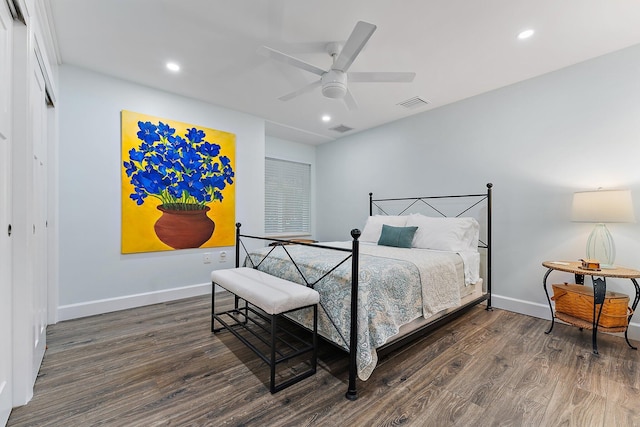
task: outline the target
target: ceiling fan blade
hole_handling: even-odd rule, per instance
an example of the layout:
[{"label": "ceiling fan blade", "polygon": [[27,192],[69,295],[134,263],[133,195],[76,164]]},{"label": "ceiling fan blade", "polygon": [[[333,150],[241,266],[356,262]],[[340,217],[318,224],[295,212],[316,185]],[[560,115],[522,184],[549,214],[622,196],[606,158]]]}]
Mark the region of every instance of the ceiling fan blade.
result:
[{"label": "ceiling fan blade", "polygon": [[356,101],[351,92],[347,89],[347,91],[343,99],[347,107],[350,111],[353,111],[358,109],[358,105]]},{"label": "ceiling fan blade", "polygon": [[321,76],[327,71],[320,68],[296,58],[281,52],[265,46],[261,46],[258,50],[258,54],[259,53],[266,56],[283,63],[308,71],[317,75]]},{"label": "ceiling fan blade", "polygon": [[345,71],[348,69],[376,29],[375,25],[361,21],[359,21],[352,32],[338,56],[331,69]]},{"label": "ceiling fan blade", "polygon": [[321,87],[321,80],[317,80],[295,91],[280,97],[278,99],[282,101],[287,101],[305,93],[309,92],[317,87]]},{"label": "ceiling fan blade", "polygon": [[349,72],[347,74],[349,82],[412,82],[414,79],[416,74],[412,72]]}]

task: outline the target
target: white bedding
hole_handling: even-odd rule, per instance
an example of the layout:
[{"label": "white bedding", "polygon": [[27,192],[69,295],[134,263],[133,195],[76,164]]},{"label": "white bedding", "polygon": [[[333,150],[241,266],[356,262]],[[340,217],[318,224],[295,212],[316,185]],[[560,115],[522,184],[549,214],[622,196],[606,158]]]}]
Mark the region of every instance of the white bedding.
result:
[{"label": "white bedding", "polygon": [[[461,257],[454,252],[398,248],[362,243],[360,247],[358,306],[357,368],[360,379],[367,380],[377,363],[377,349],[399,333],[401,328],[417,319],[424,319],[450,308],[460,306],[461,290],[465,289],[464,271],[466,267]],[[320,280],[314,288],[320,293],[322,310],[319,310],[318,332],[338,345],[345,347],[349,339],[350,317],[351,262],[344,263],[327,277],[323,275],[347,255],[343,252],[300,245],[266,248],[252,252],[250,257],[260,270],[302,284],[306,284],[299,274],[301,270],[310,284]],[[310,326],[310,313],[299,312],[290,314],[300,323]],[[344,248],[351,248],[353,242],[328,242],[321,245]],[[290,252],[298,267],[293,266],[286,252]],[[269,250],[274,250],[264,262],[260,261]]]},{"label": "white bedding", "polygon": [[[458,284],[465,279],[459,275],[455,265],[461,261],[457,254],[453,252],[435,251],[424,249],[411,249],[390,247],[363,243],[360,247],[360,253],[370,255],[413,262],[419,270],[422,287],[422,301],[423,317],[427,318],[440,311],[460,304],[460,292]],[[349,244],[352,242],[343,242]]]}]

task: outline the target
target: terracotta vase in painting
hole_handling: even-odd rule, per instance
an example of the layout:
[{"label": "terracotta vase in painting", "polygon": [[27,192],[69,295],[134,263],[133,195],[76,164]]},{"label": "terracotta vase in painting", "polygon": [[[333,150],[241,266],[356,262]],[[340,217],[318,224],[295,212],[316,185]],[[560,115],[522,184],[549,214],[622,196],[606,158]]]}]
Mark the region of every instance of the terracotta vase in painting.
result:
[{"label": "terracotta vase in painting", "polygon": [[174,249],[198,248],[208,240],[209,240],[213,233],[215,228],[215,222],[208,217],[207,213],[210,209],[207,205],[199,209],[178,210],[174,209],[169,209],[162,205],[156,208],[162,212],[161,216],[154,225],[154,229],[157,236],[162,242]]}]

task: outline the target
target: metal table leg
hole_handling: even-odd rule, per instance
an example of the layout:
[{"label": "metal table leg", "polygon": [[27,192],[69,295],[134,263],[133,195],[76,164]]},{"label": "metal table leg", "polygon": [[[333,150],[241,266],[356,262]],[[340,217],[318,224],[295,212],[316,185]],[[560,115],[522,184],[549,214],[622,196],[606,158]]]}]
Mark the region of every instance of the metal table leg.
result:
[{"label": "metal table leg", "polygon": [[632,310],[628,318],[627,327],[625,330],[625,339],[627,343],[632,349],[637,350],[637,347],[633,346],[630,342],[628,338],[628,326],[634,313],[640,299],[640,286],[635,278],[630,278],[630,279],[634,285],[635,289],[635,296],[634,301],[632,305]]},{"label": "metal table leg", "polygon": [[[593,330],[592,331],[592,336],[593,354],[598,355],[597,342],[597,332],[598,326],[604,303],[606,292],[606,279],[603,277],[596,277],[592,276],[592,280],[594,292],[593,318],[592,323]],[[597,310],[598,304],[599,306],[599,310]],[[596,316],[596,309],[598,314]]]},{"label": "metal table leg", "polygon": [[545,333],[545,334],[549,334],[552,330],[554,326],[555,315],[554,314],[553,309],[547,287],[547,279],[549,275],[553,270],[554,269],[548,269],[544,276],[543,281],[543,288],[545,292],[549,306],[551,314],[551,323],[550,327]]}]

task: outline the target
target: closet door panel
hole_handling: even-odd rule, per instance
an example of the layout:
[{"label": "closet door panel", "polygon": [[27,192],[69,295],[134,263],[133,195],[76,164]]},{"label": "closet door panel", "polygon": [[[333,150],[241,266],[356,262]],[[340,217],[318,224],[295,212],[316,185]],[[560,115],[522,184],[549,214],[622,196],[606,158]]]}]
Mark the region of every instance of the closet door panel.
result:
[{"label": "closet door panel", "polygon": [[31,193],[32,199],[30,203],[33,210],[32,218],[31,255],[30,259],[32,276],[30,281],[33,289],[31,303],[32,317],[28,320],[32,323],[33,333],[33,355],[32,374],[35,382],[44,353],[46,344],[47,298],[48,283],[47,276],[47,164],[47,113],[45,81],[40,67],[35,65],[31,83],[31,116],[30,124],[32,135],[31,139],[33,150],[32,180],[33,186]]},{"label": "closet door panel", "polygon": [[12,343],[11,339],[12,323],[12,263],[10,238],[11,214],[11,119],[12,67],[12,19],[6,2],[0,0],[0,425],[5,425],[12,407]]}]

